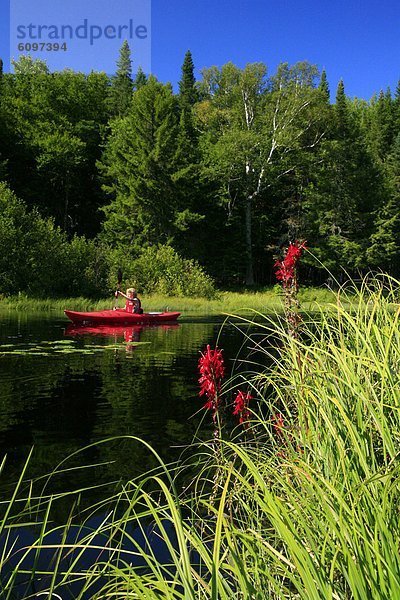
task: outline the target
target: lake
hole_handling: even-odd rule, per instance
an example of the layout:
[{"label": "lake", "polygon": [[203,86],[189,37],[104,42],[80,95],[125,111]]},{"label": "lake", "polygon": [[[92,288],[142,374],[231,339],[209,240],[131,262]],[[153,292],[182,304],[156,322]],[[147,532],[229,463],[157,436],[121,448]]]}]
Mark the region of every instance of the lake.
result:
[{"label": "lake", "polygon": [[[3,481],[9,482],[18,478],[30,449],[34,449],[28,473],[29,478],[51,473],[64,459],[88,445],[92,445],[89,449],[71,457],[61,468],[74,470],[65,472],[55,485],[63,489],[131,478],[147,472],[158,463],[143,443],[118,436],[136,436],[151,444],[165,462],[177,459],[185,446],[191,442],[200,425],[200,435],[206,439],[210,434],[210,418],[201,410],[202,400],[198,397],[197,366],[200,351],[209,343],[214,346],[219,334],[219,346],[224,349],[226,362],[229,372],[243,342],[243,337],[234,324],[221,325],[223,318],[201,317],[184,318],[176,325],[89,329],[77,330],[69,326],[64,316],[51,316],[47,314],[3,313],[0,317],[0,445],[7,458]],[[89,471],[75,468],[88,463],[98,465]],[[106,438],[118,438],[105,443],[97,443]]]}]

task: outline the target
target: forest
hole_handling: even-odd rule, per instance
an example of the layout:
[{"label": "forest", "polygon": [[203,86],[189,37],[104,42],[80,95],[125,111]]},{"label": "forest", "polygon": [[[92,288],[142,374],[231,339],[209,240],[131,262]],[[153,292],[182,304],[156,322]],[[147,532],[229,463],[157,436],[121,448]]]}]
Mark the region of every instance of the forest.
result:
[{"label": "forest", "polygon": [[231,63],[203,69],[197,81],[191,51],[185,54],[178,91],[140,70],[134,75],[129,45],[123,42],[114,77],[104,73],[50,72],[45,62],[24,55],[14,63],[14,74],[0,72],[0,292],[4,297],[22,292],[37,296],[77,296],[100,297],[114,287],[118,267],[141,292],[153,291],[181,295],[210,296],[215,288],[274,284],[273,264],[289,241],[308,241],[301,277],[310,284],[323,285],[329,272],[341,280],[347,275],[357,278],[370,271],[382,270],[398,277],[400,270],[400,89],[381,91],[368,100],[347,97],[343,80],[338,83],[333,103],[326,72],[307,62],[281,65],[271,74],[264,63],[252,63],[240,68]]}]

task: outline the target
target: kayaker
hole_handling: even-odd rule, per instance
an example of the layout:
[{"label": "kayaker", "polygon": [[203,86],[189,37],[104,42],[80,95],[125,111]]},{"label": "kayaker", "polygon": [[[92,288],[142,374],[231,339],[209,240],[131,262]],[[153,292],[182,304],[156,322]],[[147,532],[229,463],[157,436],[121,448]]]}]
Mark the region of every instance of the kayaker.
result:
[{"label": "kayaker", "polygon": [[115,293],[116,297],[120,295],[126,298],[125,310],[130,313],[143,314],[143,310],[141,307],[141,302],[137,295],[136,289],[132,288],[127,288],[127,295],[118,290]]}]

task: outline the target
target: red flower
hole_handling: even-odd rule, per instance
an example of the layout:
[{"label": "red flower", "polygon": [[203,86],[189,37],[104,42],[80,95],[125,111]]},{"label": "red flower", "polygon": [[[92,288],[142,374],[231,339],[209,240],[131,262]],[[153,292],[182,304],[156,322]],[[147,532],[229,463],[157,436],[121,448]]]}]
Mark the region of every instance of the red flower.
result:
[{"label": "red flower", "polygon": [[239,415],[239,423],[243,423],[248,421],[250,417],[250,412],[248,408],[249,403],[253,398],[248,391],[245,395],[245,393],[240,390],[237,395],[234,401],[234,405],[233,414],[235,416]]},{"label": "red flower", "polygon": [[218,402],[218,394],[221,387],[221,383],[225,373],[222,351],[217,348],[211,349],[209,345],[207,345],[206,352],[202,353],[198,363],[200,378],[199,377],[200,390],[199,395],[207,398],[204,408],[216,411]]},{"label": "red flower", "polygon": [[288,287],[292,284],[295,274],[295,270],[304,249],[306,249],[306,242],[299,243],[297,240],[294,244],[290,243],[286,255],[282,261],[278,260],[275,262],[274,267],[276,269],[275,274],[279,282],[282,281],[284,287]]}]

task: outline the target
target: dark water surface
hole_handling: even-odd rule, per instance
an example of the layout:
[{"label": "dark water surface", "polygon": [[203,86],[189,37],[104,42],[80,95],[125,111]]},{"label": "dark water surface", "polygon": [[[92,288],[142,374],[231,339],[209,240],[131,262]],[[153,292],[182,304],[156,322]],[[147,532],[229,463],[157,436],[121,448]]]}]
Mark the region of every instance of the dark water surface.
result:
[{"label": "dark water surface", "polygon": [[[34,450],[28,474],[33,477],[49,473],[65,458],[86,445],[115,436],[137,436],[151,444],[165,461],[177,459],[182,447],[191,442],[203,413],[193,416],[203,405],[198,397],[197,366],[200,351],[209,343],[214,345],[220,331],[219,347],[224,348],[228,365],[236,356],[244,338],[233,324],[225,325],[220,333],[222,319],[205,318],[185,319],[175,326],[133,327],[77,331],[68,327],[66,319],[45,314],[0,313],[0,443],[2,454],[8,453],[3,482],[17,479],[32,445]],[[89,476],[93,483],[134,477],[151,469],[157,463],[148,449],[137,441],[119,439],[105,444],[97,444],[88,451],[68,460],[66,468],[86,463],[99,463]],[[74,471],[63,476],[62,487],[88,484],[88,472]]]},{"label": "dark water surface", "polygon": [[[73,329],[64,318],[40,314],[0,313],[0,451],[8,457],[0,479],[1,501],[9,499],[32,447],[33,453],[11,513],[16,521],[0,535],[0,562],[0,598],[11,597],[20,600],[47,596],[50,585],[55,585],[52,597],[70,600],[78,597],[89,600],[107,581],[103,578],[96,580],[83,592],[84,580],[74,577],[64,580],[62,573],[73,567],[73,572],[91,570],[98,561],[128,561],[143,570],[145,563],[137,554],[137,546],[147,550],[149,544],[158,562],[164,566],[171,562],[170,552],[151,519],[129,522],[121,543],[121,549],[115,554],[104,523],[127,508],[123,501],[117,511],[111,496],[121,490],[121,484],[149,472],[159,464],[145,444],[129,438],[134,435],[151,445],[165,462],[176,461],[198,432],[198,438],[206,440],[212,436],[211,419],[202,409],[203,400],[198,397],[197,368],[199,353],[209,343],[223,348],[228,375],[241,369],[237,356],[246,357],[253,342],[246,342],[237,324],[225,324],[221,331],[222,318],[186,318],[175,325],[89,329]],[[81,552],[81,539],[90,532],[94,535],[92,546]],[[174,528],[167,523],[168,544],[178,548]],[[56,559],[60,561],[55,579],[51,575]],[[43,547],[37,550],[34,543],[43,538]],[[1,516],[9,505],[0,501]],[[49,495],[56,497],[47,513]],[[258,327],[251,327],[252,335],[257,336]],[[67,547],[59,553],[57,548],[65,543]],[[76,494],[56,493],[85,490]],[[180,478],[189,478],[187,470]],[[195,554],[190,559],[199,564]],[[115,438],[104,443],[104,438]],[[103,524],[103,533],[97,530]],[[40,477],[52,473],[50,478]]]}]

